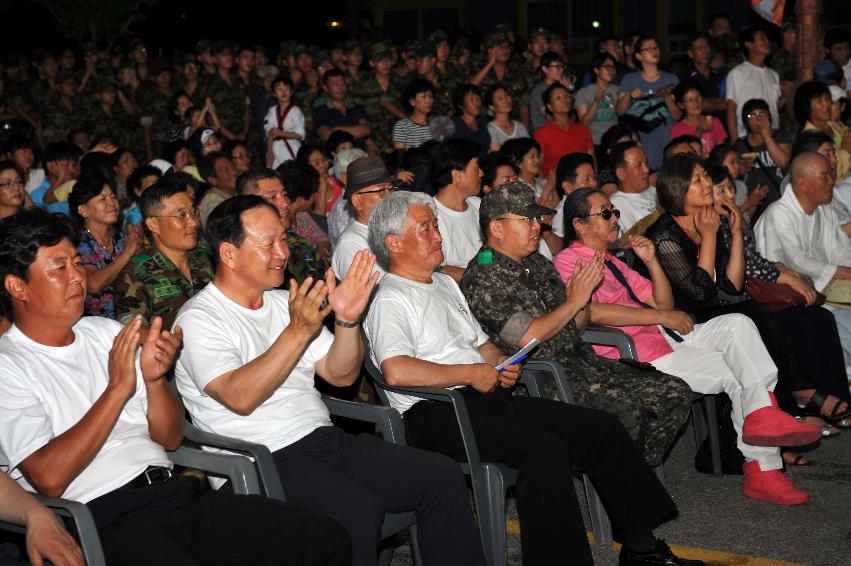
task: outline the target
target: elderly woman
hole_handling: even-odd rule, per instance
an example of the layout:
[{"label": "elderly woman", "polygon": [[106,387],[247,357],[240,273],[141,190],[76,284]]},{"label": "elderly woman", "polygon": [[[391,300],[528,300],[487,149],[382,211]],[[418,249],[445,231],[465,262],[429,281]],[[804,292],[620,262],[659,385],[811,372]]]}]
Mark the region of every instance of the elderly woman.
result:
[{"label": "elderly woman", "polygon": [[2,161],[0,164],[0,219],[13,215],[25,205],[25,183],[21,177],[19,170],[12,161]]},{"label": "elderly woman", "polygon": [[[755,324],[778,370],[777,396],[782,407],[793,413],[803,406],[805,414],[813,412],[827,419],[840,420],[851,416],[851,408],[846,401],[827,391],[819,391],[814,384],[825,378],[821,374],[828,374],[830,381],[844,379],[844,366],[841,347],[833,314],[823,309],[786,309],[772,314],[766,307],[751,300],[721,305],[719,290],[734,296],[743,296],[745,276],[755,276],[753,261],[749,274],[741,214],[730,196],[721,197],[720,207],[725,216],[716,211],[711,178],[698,160],[688,155],[679,155],[668,160],[659,172],[657,187],[660,206],[666,211],[645,233],[656,247],[658,261],[671,284],[676,308],[692,314],[698,324],[719,315],[736,312],[748,315]],[[815,298],[815,294],[807,293],[809,305]],[[639,270],[648,273],[645,266],[639,264]]]},{"label": "elderly woman", "polygon": [[69,205],[72,217],[77,220],[81,228],[80,241],[78,248],[83,264],[88,274],[87,281],[87,296],[85,302],[85,315],[105,317],[115,319],[114,288],[115,279],[123,268],[142,247],[142,235],[141,226],[132,227],[126,236],[115,227],[119,217],[119,205],[113,188],[103,179],[91,176],[78,180],[69,196]]}]

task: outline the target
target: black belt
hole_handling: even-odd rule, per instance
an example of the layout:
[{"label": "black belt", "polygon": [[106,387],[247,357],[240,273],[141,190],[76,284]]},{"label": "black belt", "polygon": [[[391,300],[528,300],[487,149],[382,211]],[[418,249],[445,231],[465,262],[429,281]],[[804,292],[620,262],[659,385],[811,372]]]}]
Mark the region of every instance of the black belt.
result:
[{"label": "black belt", "polygon": [[146,470],[125,484],[122,488],[128,488],[132,489],[165,483],[173,479],[175,475],[171,469],[165,467],[149,466]]}]

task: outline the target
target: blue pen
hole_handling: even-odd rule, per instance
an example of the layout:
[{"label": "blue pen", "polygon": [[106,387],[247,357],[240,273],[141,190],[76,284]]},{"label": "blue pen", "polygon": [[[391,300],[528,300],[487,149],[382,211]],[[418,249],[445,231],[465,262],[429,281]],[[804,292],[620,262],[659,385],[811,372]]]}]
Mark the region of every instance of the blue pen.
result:
[{"label": "blue pen", "polygon": [[[509,365],[513,365],[521,363],[528,357],[528,353],[521,356],[521,357],[514,361]],[[505,368],[503,368],[498,370],[500,373],[504,371]]]}]

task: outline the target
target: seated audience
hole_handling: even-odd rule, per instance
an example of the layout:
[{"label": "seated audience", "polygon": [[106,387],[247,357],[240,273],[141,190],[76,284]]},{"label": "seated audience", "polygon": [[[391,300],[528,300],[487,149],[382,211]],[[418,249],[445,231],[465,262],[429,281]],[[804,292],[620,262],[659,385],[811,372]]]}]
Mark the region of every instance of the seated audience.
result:
[{"label": "seated audience", "polygon": [[132,204],[128,208],[123,211],[125,230],[129,227],[138,225],[143,221],[143,214],[140,207],[140,203],[142,195],[148,188],[160,180],[163,174],[158,168],[152,165],[143,165],[136,168],[126,180],[126,188],[128,195],[132,200]]},{"label": "seated audience", "polygon": [[493,119],[487,125],[491,140],[491,147],[497,150],[509,139],[529,137],[529,133],[523,123],[510,117],[514,110],[513,101],[509,88],[503,84],[498,84],[485,93],[484,103],[490,110],[493,115]]},{"label": "seated audience", "polygon": [[451,119],[455,130],[450,139],[457,139],[475,142],[480,150],[476,153],[480,157],[484,157],[488,152],[497,149],[492,141],[488,128],[488,118],[481,115],[483,103],[481,90],[478,86],[471,84],[464,84],[456,89],[451,97],[456,113]]},{"label": "seated audience", "polygon": [[841,181],[851,174],[851,134],[847,126],[841,122],[834,120],[831,115],[832,107],[831,92],[827,84],[821,81],[808,81],[798,86],[795,92],[793,101],[796,120],[799,125],[799,132],[815,130],[829,135],[834,142],[837,162],[836,171],[836,182]]},{"label": "seated audience", "polygon": [[230,158],[225,153],[218,151],[206,154],[200,161],[199,170],[201,178],[212,187],[204,195],[198,206],[199,213],[203,224],[206,224],[206,219],[214,208],[220,203],[236,195],[236,171]]},{"label": "seated audience", "polygon": [[434,99],[433,92],[434,86],[426,79],[418,78],[410,82],[405,89],[404,98],[411,111],[409,116],[395,122],[392,131],[393,149],[402,150],[416,148],[435,137],[429,125],[429,116],[432,110]]},{"label": "seated audience", "polygon": [[618,191],[610,195],[611,202],[621,213],[620,220],[618,224],[622,234],[630,230],[633,225],[646,216],[652,213],[658,208],[658,204],[656,188],[650,185],[650,168],[644,149],[634,142],[624,142],[613,147],[610,157],[612,169],[617,179]]},{"label": "seated audience", "polygon": [[542,164],[542,176],[547,177],[551,171],[555,169],[560,158],[568,153],[581,152],[594,156],[594,146],[591,134],[587,126],[574,120],[574,98],[570,91],[562,83],[552,83],[543,94],[546,110],[550,120],[535,131],[534,138],[540,145]]},{"label": "seated audience", "polygon": [[13,161],[0,161],[0,220],[13,215],[24,207],[26,202],[25,183],[20,174],[19,169]]},{"label": "seated audience", "polygon": [[[349,224],[354,221],[354,212],[348,200],[344,198],[337,198],[327,215],[328,233],[333,247],[342,233]],[[354,161],[367,155],[363,150],[356,148],[350,148],[339,151],[334,159],[334,177],[332,181],[335,186],[335,193],[338,189],[341,195],[345,192],[348,180],[347,175],[347,168]]]},{"label": "seated audience", "polygon": [[671,127],[670,138],[674,139],[684,135],[696,136],[702,145],[702,156],[708,155],[714,147],[727,139],[727,134],[721,121],[715,116],[704,113],[704,90],[696,80],[687,79],[678,83],[673,90],[673,99],[682,113],[682,118]]}]

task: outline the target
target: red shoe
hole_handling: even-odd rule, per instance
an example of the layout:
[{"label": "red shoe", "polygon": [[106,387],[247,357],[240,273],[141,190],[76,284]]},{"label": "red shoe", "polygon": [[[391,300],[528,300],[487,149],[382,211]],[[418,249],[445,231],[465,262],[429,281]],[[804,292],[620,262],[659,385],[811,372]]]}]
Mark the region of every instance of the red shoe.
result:
[{"label": "red shoe", "polygon": [[755,446],[799,446],[814,443],[821,438],[821,427],[807,423],[800,422],[790,415],[775,407],[763,407],[746,415],[742,430],[742,442]]},{"label": "red shoe", "polygon": [[744,477],[743,494],[748,497],[767,501],[781,505],[794,505],[806,503],[810,498],[806,492],[797,488],[785,473],[779,470],[762,471],[757,460],[744,463]]},{"label": "red shoe", "polygon": [[771,402],[771,406],[775,407],[779,407],[775,394],[771,391],[767,392]]}]

